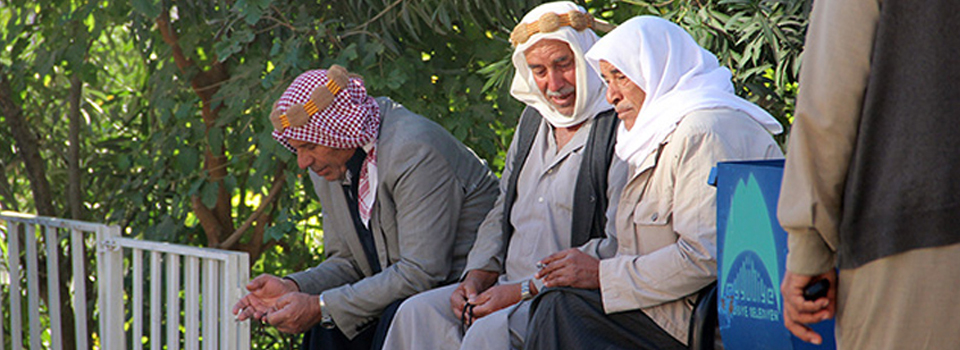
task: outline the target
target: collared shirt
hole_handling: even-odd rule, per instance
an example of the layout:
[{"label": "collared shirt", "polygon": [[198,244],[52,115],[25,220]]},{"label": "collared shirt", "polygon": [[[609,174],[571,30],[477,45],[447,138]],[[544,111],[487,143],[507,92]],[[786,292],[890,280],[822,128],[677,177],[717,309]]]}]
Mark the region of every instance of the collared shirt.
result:
[{"label": "collared shirt", "polygon": [[[506,271],[500,277],[500,283],[515,283],[534,276],[536,270],[536,262],[563,249],[570,248],[574,189],[578,179],[583,153],[589,140],[594,121],[590,118],[574,135],[563,148],[558,150],[553,131],[546,122],[542,121],[517,180],[517,198],[512,206],[510,222],[514,229],[508,243],[502,227],[504,204],[507,181],[500,181],[501,194],[477,232],[477,238],[470,252],[464,274],[471,270]],[[599,259],[612,257],[617,250],[615,220],[616,208],[627,177],[627,164],[614,156],[607,171],[607,187],[606,238],[592,239],[578,248],[585,253]],[[518,148],[516,133],[506,156],[508,160],[514,159]],[[503,180],[510,178],[513,171],[512,162],[508,161],[502,175]],[[539,290],[542,281],[534,280]]]},{"label": "collared shirt", "polygon": [[517,190],[517,199],[512,209],[510,221],[515,230],[510,240],[507,252],[505,281],[514,282],[532,277],[536,272],[536,262],[558,251],[569,248],[571,244],[571,235],[573,191],[579,172],[584,149],[594,121],[590,119],[580,128],[563,148],[558,149],[554,131],[546,122],[542,122],[539,131],[519,176]]}]

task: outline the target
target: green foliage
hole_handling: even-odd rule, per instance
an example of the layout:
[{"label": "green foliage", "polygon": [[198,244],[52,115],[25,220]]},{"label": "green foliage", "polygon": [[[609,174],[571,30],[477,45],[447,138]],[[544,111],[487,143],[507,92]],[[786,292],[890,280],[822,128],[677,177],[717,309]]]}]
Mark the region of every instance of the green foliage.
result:
[{"label": "green foliage", "polygon": [[[33,133],[40,135],[40,148],[58,207],[67,217],[66,198],[67,110],[71,76],[77,72],[83,85],[81,158],[84,219],[121,225],[129,236],[202,246],[210,246],[197,206],[226,211],[225,230],[233,230],[252,215],[277,179],[284,181],[281,194],[264,212],[269,221],[257,240],[249,229],[234,247],[254,253],[253,273],[286,274],[318,263],[322,249],[322,224],[310,181],[296,165],[296,158],[273,140],[267,116],[274,101],[299,73],[337,63],[364,76],[370,95],[390,97],[447,128],[499,172],[522,105],[507,93],[513,72],[507,38],[520,17],[542,1],[404,0],[297,1],[289,0],[189,1],[135,0],[128,2],[44,0],[6,2],[0,8],[0,70],[8,79]],[[617,24],[640,13],[662,16],[681,25],[733,71],[737,93],[761,105],[788,127],[794,106],[797,77],[810,2],[797,0],[592,1],[582,4],[596,16]],[[4,116],[0,114],[0,165],[0,204],[27,212],[35,208],[28,179]],[[176,44],[164,37],[158,19],[167,15]],[[215,169],[207,168],[212,156],[220,160]]]}]

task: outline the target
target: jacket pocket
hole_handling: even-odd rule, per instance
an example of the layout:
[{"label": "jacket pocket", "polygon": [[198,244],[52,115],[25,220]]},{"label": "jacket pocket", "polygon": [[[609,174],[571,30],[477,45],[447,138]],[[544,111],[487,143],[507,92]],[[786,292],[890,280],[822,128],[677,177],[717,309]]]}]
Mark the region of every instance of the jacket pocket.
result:
[{"label": "jacket pocket", "polygon": [[651,200],[642,200],[634,209],[633,218],[635,228],[639,254],[646,254],[663,247],[671,244],[676,243],[678,237],[673,229],[672,224],[673,209],[669,202],[665,201]]}]

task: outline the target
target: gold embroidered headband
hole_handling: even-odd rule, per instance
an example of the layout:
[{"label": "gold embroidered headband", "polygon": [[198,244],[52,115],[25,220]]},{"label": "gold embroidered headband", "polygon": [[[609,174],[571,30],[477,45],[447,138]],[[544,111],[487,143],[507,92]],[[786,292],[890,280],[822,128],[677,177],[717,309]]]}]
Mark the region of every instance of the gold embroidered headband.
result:
[{"label": "gold embroidered headband", "polygon": [[285,114],[281,114],[275,107],[272,111],[269,118],[275,130],[280,131],[290,127],[298,127],[307,124],[310,116],[330,106],[336,94],[343,90],[349,83],[349,77],[354,76],[348,73],[344,67],[337,65],[333,65],[327,71],[328,82],[323,87],[319,86],[312,91],[310,99],[303,104],[295,104],[290,106],[287,110]]},{"label": "gold embroidered headband", "polygon": [[569,26],[578,31],[582,31],[589,28],[607,32],[613,29],[613,25],[596,19],[590,14],[577,11],[574,10],[564,14],[557,14],[553,12],[544,13],[538,20],[530,23],[521,23],[516,26],[512,32],[510,38],[511,44],[516,47],[526,42],[532,36],[538,33],[548,33],[558,30],[564,26]]}]

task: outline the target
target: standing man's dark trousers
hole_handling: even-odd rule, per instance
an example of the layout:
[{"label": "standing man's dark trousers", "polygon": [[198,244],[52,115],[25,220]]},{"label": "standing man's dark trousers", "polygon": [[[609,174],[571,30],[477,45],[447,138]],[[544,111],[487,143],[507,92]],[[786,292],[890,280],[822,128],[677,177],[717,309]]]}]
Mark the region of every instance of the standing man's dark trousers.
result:
[{"label": "standing man's dark trousers", "polygon": [[403,300],[396,300],[385,308],[378,321],[359,334],[353,340],[349,339],[337,328],[327,329],[318,324],[303,335],[301,349],[304,350],[378,350],[382,349],[389,327],[396,312]]},{"label": "standing man's dark trousers", "polygon": [[548,349],[687,349],[683,344],[671,336],[640,310],[606,314],[603,309],[600,291],[572,288],[548,288],[538,295],[531,305],[531,319],[528,326],[526,342],[524,348],[533,350]]}]

